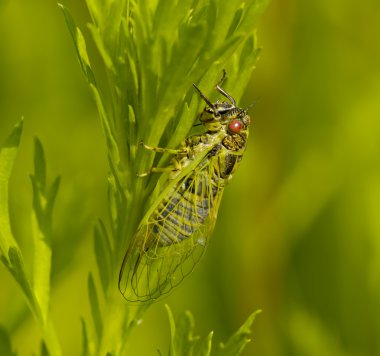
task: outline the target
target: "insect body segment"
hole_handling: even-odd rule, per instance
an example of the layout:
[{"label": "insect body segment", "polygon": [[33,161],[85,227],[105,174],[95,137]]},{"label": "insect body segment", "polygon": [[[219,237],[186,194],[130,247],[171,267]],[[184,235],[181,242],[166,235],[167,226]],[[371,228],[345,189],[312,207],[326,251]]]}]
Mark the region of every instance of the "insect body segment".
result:
[{"label": "insect body segment", "polygon": [[159,298],[173,289],[190,273],[202,256],[214,227],[220,202],[225,185],[235,172],[245,150],[250,119],[246,111],[237,107],[234,99],[217,85],[216,89],[229,101],[211,103],[194,84],[201,97],[208,105],[200,115],[200,120],[206,130],[205,134],[190,136],[179,149],[156,148],[144,145],[145,148],[160,152],[165,152],[174,154],[171,167],[153,168],[140,176],[155,172],[169,171],[167,182],[155,205],[147,212],[130,244],[123,261],[119,277],[119,289],[127,300],[132,301],[148,302]]}]

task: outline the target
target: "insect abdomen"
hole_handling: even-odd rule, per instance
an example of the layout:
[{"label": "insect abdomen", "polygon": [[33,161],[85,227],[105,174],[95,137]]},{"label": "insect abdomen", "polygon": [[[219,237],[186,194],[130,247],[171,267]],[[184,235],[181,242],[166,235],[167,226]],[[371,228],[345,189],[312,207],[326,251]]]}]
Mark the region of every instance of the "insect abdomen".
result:
[{"label": "insect abdomen", "polygon": [[172,194],[171,194],[160,204],[155,213],[153,213],[150,222],[152,225],[151,233],[156,236],[156,240],[162,246],[166,246],[180,242],[185,239],[189,238],[205,221],[208,217],[213,206],[213,202],[216,192],[210,186],[210,180],[206,173],[201,171],[188,178],[178,185]]}]

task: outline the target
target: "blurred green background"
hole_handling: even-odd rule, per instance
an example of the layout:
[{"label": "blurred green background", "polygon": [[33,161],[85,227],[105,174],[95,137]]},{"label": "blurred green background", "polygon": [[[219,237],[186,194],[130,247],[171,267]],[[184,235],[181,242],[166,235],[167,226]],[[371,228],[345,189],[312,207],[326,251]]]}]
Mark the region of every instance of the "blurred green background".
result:
[{"label": "blurred green background", "polygon": [[[377,0],[361,2],[350,0],[283,0],[272,2],[260,22],[259,39],[263,52],[241,106],[257,101],[252,109],[253,125],[249,147],[239,171],[226,191],[212,243],[199,268],[166,300],[176,315],[188,308],[194,313],[198,334],[203,335],[214,329],[216,340],[224,340],[256,309],[263,309],[253,328],[253,341],[247,348],[245,355],[380,355],[380,28],[377,24],[380,4]],[[12,221],[15,233],[28,262],[32,253],[29,232],[32,195],[28,174],[32,172],[33,137],[37,135],[44,143],[50,178],[61,173],[62,183],[56,206],[53,270],[53,314],[65,354],[79,354],[81,339],[80,317],[90,318],[86,288],[87,272],[95,269],[92,245],[92,228],[95,218],[106,214],[106,149],[95,107],[77,62],[74,49],[62,15],[54,1],[38,0],[1,0],[0,5],[0,141],[4,139],[21,116],[25,116],[25,129],[11,184]],[[37,350],[40,337],[19,290],[5,268],[0,265],[0,325],[11,333],[14,347],[23,356]],[[142,324],[135,332],[132,344],[133,355],[156,355],[156,349],[166,350],[169,340],[169,327],[162,301],[149,308]],[[65,4],[70,8],[81,27],[88,19],[84,1],[66,0]]]}]

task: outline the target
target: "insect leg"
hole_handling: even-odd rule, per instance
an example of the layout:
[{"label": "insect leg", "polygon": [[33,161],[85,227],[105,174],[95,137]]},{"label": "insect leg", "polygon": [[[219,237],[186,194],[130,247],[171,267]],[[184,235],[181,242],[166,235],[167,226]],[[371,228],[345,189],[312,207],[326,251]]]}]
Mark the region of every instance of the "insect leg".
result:
[{"label": "insect leg", "polygon": [[171,161],[172,164],[168,166],[164,167],[153,167],[151,168],[147,171],[142,173],[138,173],[137,176],[140,177],[144,177],[152,173],[156,173],[171,172],[177,171],[181,169],[181,163],[177,157],[175,155]]},{"label": "insect leg", "polygon": [[186,154],[188,151],[187,147],[184,147],[179,149],[175,149],[156,147],[146,145],[143,141],[140,141],[140,143],[145,149],[153,151],[162,153],[177,154]]},{"label": "insect leg", "polygon": [[139,177],[143,177],[147,176],[152,173],[157,173],[170,172],[176,170],[176,167],[172,166],[169,166],[165,167],[153,167],[151,168],[147,171],[142,173],[138,173],[137,176]]}]

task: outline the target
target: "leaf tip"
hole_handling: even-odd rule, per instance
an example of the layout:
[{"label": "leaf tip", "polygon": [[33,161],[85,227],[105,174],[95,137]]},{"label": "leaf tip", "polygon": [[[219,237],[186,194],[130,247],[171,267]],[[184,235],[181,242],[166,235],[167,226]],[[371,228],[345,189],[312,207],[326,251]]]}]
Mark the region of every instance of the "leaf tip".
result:
[{"label": "leaf tip", "polygon": [[19,122],[15,125],[12,131],[6,140],[3,147],[5,148],[18,147],[20,142],[21,134],[22,134],[24,121],[23,117],[22,117]]}]

